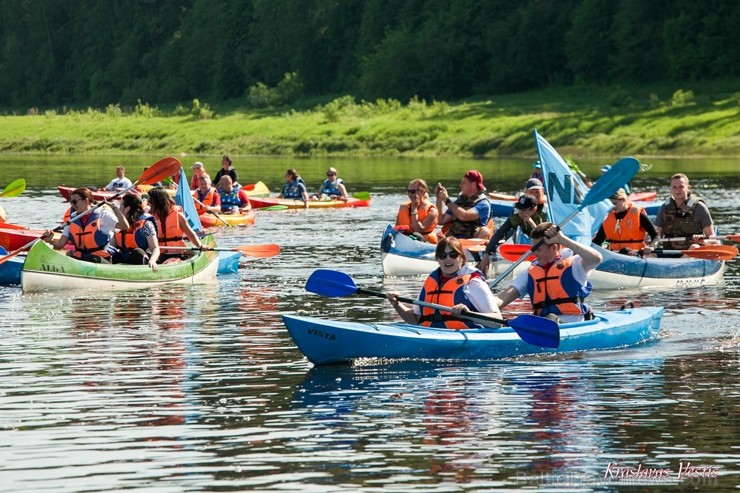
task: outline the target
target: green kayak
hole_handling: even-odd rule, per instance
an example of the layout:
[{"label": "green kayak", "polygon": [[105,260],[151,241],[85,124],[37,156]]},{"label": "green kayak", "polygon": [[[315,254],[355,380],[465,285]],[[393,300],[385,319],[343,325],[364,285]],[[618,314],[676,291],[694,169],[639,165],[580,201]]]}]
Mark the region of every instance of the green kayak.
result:
[{"label": "green kayak", "polygon": [[[202,283],[214,281],[218,267],[218,252],[212,251],[198,252],[190,259],[172,263],[160,264],[156,273],[146,265],[110,264],[99,264],[77,260],[66,255],[64,251],[57,251],[43,241],[38,241],[31,248],[25,261],[21,275],[21,284],[23,292],[33,292],[78,289],[114,289],[141,288],[170,283]],[[204,245],[215,247],[215,242],[210,234],[202,239]]]}]

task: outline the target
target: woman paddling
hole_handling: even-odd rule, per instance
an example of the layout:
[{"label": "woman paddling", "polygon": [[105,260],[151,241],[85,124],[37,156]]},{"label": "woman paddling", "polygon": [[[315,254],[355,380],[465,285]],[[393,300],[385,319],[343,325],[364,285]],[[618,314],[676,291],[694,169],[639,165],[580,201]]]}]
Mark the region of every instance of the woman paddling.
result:
[{"label": "woman paddling", "polygon": [[52,230],[47,230],[40,239],[50,244],[56,249],[63,249],[70,240],[76,248],[67,254],[80,260],[98,263],[110,263],[110,254],[105,249],[112,237],[115,229],[129,229],[129,224],[126,218],[115,204],[107,202],[91,212],[87,213],[94,205],[92,193],[89,189],[82,187],[72,191],[69,202],[74,210],[71,220],[64,228],[60,237],[54,240]]},{"label": "woman paddling", "polygon": [[466,259],[460,241],[454,237],[447,237],[440,240],[436,248],[435,254],[439,267],[428,276],[417,299],[425,302],[451,306],[450,313],[416,305],[407,305],[398,300],[399,292],[388,292],[386,296],[403,320],[409,324],[440,328],[461,329],[481,326],[471,321],[457,318],[468,311],[475,311],[490,317],[501,318],[495,299],[481,272],[465,265]]},{"label": "woman paddling", "polygon": [[157,228],[159,245],[163,252],[160,256],[159,264],[171,258],[180,258],[187,257],[190,252],[184,252],[177,250],[168,250],[167,247],[186,247],[183,236],[187,237],[195,247],[202,250],[208,248],[203,246],[198,236],[189,224],[180,206],[176,205],[171,196],[162,188],[157,187],[150,190],[149,194],[150,213],[154,216]]},{"label": "woman paddling", "polygon": [[121,210],[124,214],[130,226],[125,230],[120,230],[115,233],[109,245],[112,263],[123,263],[137,265],[148,265],[153,271],[157,272],[157,262],[160,256],[155,219],[152,215],[145,213],[141,198],[133,194],[126,194],[123,198],[121,204]]}]

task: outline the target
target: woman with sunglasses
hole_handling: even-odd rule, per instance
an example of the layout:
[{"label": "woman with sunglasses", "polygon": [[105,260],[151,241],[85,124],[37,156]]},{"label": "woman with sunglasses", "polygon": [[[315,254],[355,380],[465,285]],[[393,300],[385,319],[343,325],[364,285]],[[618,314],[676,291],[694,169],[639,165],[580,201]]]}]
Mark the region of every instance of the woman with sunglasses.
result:
[{"label": "woman with sunglasses", "polygon": [[129,229],[129,224],[126,218],[115,204],[107,202],[88,213],[92,209],[94,203],[92,193],[89,189],[82,187],[72,191],[69,202],[73,209],[70,221],[64,228],[59,238],[53,240],[53,231],[49,230],[45,232],[41,239],[52,245],[54,249],[62,249],[71,241],[75,248],[69,255],[80,260],[98,263],[109,263],[110,254],[105,249],[112,237],[115,229]]},{"label": "woman with sunglasses", "polygon": [[458,317],[468,311],[473,311],[497,318],[501,317],[496,301],[481,272],[466,265],[466,259],[460,241],[454,237],[444,237],[437,245],[435,254],[439,267],[428,276],[417,299],[421,301],[449,306],[451,311],[442,311],[416,305],[407,305],[400,301],[398,292],[387,292],[387,298],[404,321],[409,324],[440,328],[461,329],[482,327],[469,320]]},{"label": "woman with sunglasses", "polygon": [[429,200],[428,189],[427,183],[422,179],[414,179],[409,184],[406,191],[410,201],[401,204],[396,218],[395,229],[403,233],[434,244],[438,244],[438,238],[435,232],[439,218],[439,212],[435,204]]},{"label": "woman with sunglasses", "polygon": [[348,198],[346,188],[343,179],[339,178],[335,167],[330,167],[327,171],[326,175],[327,177],[323,182],[318,193],[312,197],[312,200],[319,200],[323,201],[330,200],[341,200],[346,201]]}]

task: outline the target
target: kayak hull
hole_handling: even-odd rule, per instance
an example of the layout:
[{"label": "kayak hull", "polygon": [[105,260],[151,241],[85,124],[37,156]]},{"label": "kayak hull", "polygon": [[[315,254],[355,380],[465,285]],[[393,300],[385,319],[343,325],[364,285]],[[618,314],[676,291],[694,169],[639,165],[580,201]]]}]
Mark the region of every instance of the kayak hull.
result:
[{"label": "kayak hull", "polygon": [[328,320],[310,317],[283,315],[283,321],[297,346],[308,359],[316,365],[349,363],[357,359],[366,358],[433,360],[438,359],[468,361],[493,360],[542,353],[563,353],[579,351],[617,349],[641,344],[658,338],[663,307],[643,307],[632,309],[597,313],[594,320],[560,325],[560,345],[556,350],[527,344],[511,328],[455,330],[429,328],[401,323],[380,323],[376,324]]},{"label": "kayak hull", "polygon": [[25,256],[16,256],[0,264],[0,286],[19,285],[21,280],[21,272],[24,264]]},{"label": "kayak hull", "polygon": [[[415,240],[394,229],[392,225],[387,225],[382,235],[381,244],[382,269],[385,276],[414,276],[427,275],[437,268],[438,264],[435,258],[436,245]],[[504,259],[500,259],[491,263],[489,275],[496,276],[507,268],[512,263]],[[467,256],[471,265],[475,265],[475,261],[468,251]]]},{"label": "kayak hull", "polygon": [[218,214],[218,216],[210,213],[206,213],[199,216],[200,221],[203,227],[223,227],[255,225],[256,214],[250,210],[249,212],[242,214]]},{"label": "kayak hull", "polygon": [[[78,289],[137,289],[171,283],[180,283],[193,284],[210,282],[215,279],[218,269],[218,252],[212,251],[198,252],[190,259],[179,262],[160,264],[156,273],[147,266],[120,264],[102,264],[80,261],[57,251],[44,242],[38,241],[30,250],[26,258],[21,275],[21,287],[24,292],[33,292]],[[206,236],[201,240],[205,245],[216,246],[212,236]]]},{"label": "kayak hull", "polygon": [[[250,195],[250,202],[253,208],[257,209],[276,206],[284,206],[290,209],[302,209],[306,207],[302,200],[287,199],[271,197],[258,198],[260,197],[252,198]],[[308,201],[308,209],[346,208],[345,207],[370,207],[370,200],[363,200],[350,197],[346,201],[340,200],[316,201]]]}]

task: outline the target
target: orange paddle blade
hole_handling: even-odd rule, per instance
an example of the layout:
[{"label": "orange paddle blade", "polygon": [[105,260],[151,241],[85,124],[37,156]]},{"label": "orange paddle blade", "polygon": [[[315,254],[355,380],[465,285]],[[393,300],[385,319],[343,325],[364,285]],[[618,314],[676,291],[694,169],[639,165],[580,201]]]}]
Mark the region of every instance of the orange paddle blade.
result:
[{"label": "orange paddle blade", "polygon": [[[498,251],[504,259],[511,261],[516,261],[523,255],[531,249],[531,245],[523,244],[503,244],[499,246]],[[535,254],[531,254],[524,260],[531,261],[535,259]]]},{"label": "orange paddle blade", "polygon": [[728,240],[734,242],[740,242],[740,234],[728,234],[730,235],[726,235],[718,237],[719,238],[727,239]]},{"label": "orange paddle blade", "polygon": [[718,261],[723,260],[730,260],[736,257],[738,253],[738,248],[730,245],[705,245],[697,248],[685,250],[681,250],[682,254],[692,257]]},{"label": "orange paddle blade", "polygon": [[241,245],[233,249],[240,252],[243,255],[263,258],[272,257],[280,253],[281,250],[279,245],[275,244],[253,244],[249,245]]},{"label": "orange paddle blade", "polygon": [[136,184],[152,184],[169,177],[177,173],[181,167],[181,164],[179,160],[173,157],[166,157],[151,165],[143,172],[135,183]]}]

